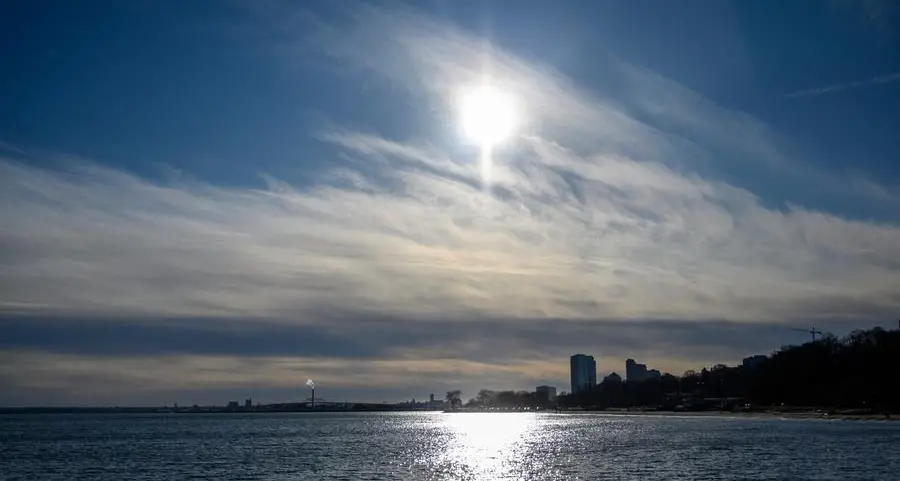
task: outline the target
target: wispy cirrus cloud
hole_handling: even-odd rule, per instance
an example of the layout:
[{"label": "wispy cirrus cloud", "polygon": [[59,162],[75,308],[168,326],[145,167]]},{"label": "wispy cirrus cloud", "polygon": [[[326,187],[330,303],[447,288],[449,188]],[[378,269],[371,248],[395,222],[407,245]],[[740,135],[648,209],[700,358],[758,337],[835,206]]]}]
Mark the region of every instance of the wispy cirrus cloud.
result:
[{"label": "wispy cirrus cloud", "polygon": [[653,160],[678,171],[717,174],[736,166],[790,191],[786,184],[804,185],[803,192],[845,199],[849,202],[885,202],[893,208],[900,208],[900,198],[885,194],[885,188],[857,173],[827,171],[796,155],[798,149],[763,122],[746,113],[724,107],[674,81],[648,69],[630,64],[612,54],[594,60],[594,68],[606,77],[604,87],[588,90],[556,71],[511,55],[480,38],[407,9],[386,10],[375,6],[354,4],[354,8],[344,10],[340,23],[318,20],[312,23],[307,16],[293,22],[287,32],[305,32],[276,38],[286,55],[323,51],[337,64],[354,66],[353,72],[373,83],[383,82],[393,90],[403,89],[437,121],[452,124],[455,120],[459,89],[487,78],[524,100],[522,107],[526,115],[522,131],[560,144],[578,153],[610,152],[634,160]]},{"label": "wispy cirrus cloud", "polygon": [[2,307],[8,312],[61,315],[126,316],[197,316],[291,318],[298,323],[316,322],[302,315],[306,309],[348,306],[392,315],[440,315],[463,319],[484,316],[589,318],[782,319],[820,314],[805,301],[817,298],[866,298],[876,304],[891,305],[890,286],[897,284],[898,230],[890,225],[852,221],[797,207],[777,212],[763,207],[748,191],[673,172],[661,164],[605,155],[582,157],[555,144],[532,138],[515,161],[497,166],[495,193],[482,190],[476,167],[443,169],[441,158],[408,156],[415,149],[359,135],[339,138],[349,154],[381,165],[381,181],[352,170],[334,171],[329,181],[305,191],[274,183],[267,189],[233,189],[200,184],[161,185],[95,165],[75,167],[64,173],[4,161],[1,217],[8,228],[3,234]]},{"label": "wispy cirrus cloud", "polygon": [[816,96],[835,93],[855,89],[900,81],[900,72],[872,77],[867,79],[829,85],[821,87],[806,89],[788,94],[785,98],[795,98]]},{"label": "wispy cirrus cloud", "polygon": [[[662,110],[631,100],[584,92],[560,75],[492,48],[487,54],[483,42],[415,14],[367,7],[344,29],[322,29],[314,36],[337,61],[360,67],[359,75],[387,77],[451,120],[455,88],[482,80],[485,70],[520,99],[528,115],[519,137],[497,156],[490,187],[483,184],[476,156],[448,146],[442,137],[416,131],[401,139],[353,129],[323,128],[314,135],[329,148],[331,169],[304,188],[264,175],[257,187],[218,186],[196,181],[159,182],[86,161],[65,161],[60,168],[38,167],[12,151],[0,161],[0,312],[8,320],[55,319],[5,350],[25,349],[36,371],[86,355],[83,374],[89,377],[103,356],[124,356],[87,342],[74,353],[51,340],[89,317],[118,327],[116,341],[155,340],[157,348],[131,352],[134,358],[164,355],[178,360],[172,390],[216,380],[190,373],[191,368],[225,359],[236,379],[261,379],[258,370],[279,358],[292,358],[297,371],[328,369],[334,379],[360,366],[348,360],[355,355],[378,363],[380,376],[407,376],[428,356],[441,360],[433,368],[446,379],[509,378],[509,365],[535,355],[535,341],[548,357],[594,347],[605,356],[623,346],[675,372],[688,363],[724,360],[729,329],[708,330],[712,321],[746,326],[747,344],[727,342],[736,358],[777,341],[765,326],[813,322],[841,329],[868,324],[900,309],[900,228],[894,223],[856,220],[794,204],[772,209],[752,191],[693,169],[693,155],[717,159],[717,152],[739,151],[791,162],[763,130],[751,146],[734,132],[759,121],[718,107],[636,68],[627,74],[652,90],[651,98],[679,100]],[[533,364],[516,366],[518,380],[564,379],[564,365],[529,379]],[[26,374],[6,370],[6,381],[28,388]],[[709,136],[719,126],[728,134],[712,148]],[[351,379],[358,387],[377,383],[365,376]],[[267,359],[247,368],[241,358]],[[863,201],[882,202],[884,198],[862,196]],[[46,351],[58,356],[41,364]]]}]

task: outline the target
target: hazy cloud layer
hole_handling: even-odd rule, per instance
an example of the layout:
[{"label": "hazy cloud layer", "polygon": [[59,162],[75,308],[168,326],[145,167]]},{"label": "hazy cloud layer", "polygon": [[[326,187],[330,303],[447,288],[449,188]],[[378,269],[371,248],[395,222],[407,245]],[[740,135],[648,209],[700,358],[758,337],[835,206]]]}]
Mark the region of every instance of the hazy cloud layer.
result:
[{"label": "hazy cloud layer", "polygon": [[[781,344],[807,340],[808,335],[789,332],[782,326],[763,323],[741,323],[722,321],[638,320],[505,319],[486,318],[460,326],[459,321],[420,318],[410,319],[341,313],[323,314],[320,325],[299,325],[271,320],[195,319],[161,320],[5,318],[0,325],[0,350],[24,349],[106,357],[176,355],[223,356],[302,356],[367,361],[389,358],[413,358],[425,354],[444,358],[455,357],[473,361],[503,364],[510,358],[561,359],[575,351],[602,347],[602,355],[622,358],[634,355],[659,358],[667,356],[687,360],[733,360],[734,353],[766,352]],[[818,325],[821,329],[846,331],[852,324],[837,322]]]},{"label": "hazy cloud layer", "polygon": [[[332,148],[336,167],[304,189],[264,175],[257,190],[185,181],[159,183],[84,161],[64,161],[58,169],[35,167],[14,151],[0,159],[0,305],[6,336],[4,380],[27,391],[64,389],[80,376],[123,386],[122,375],[146,389],[174,389],[264,379],[277,386],[326,373],[343,386],[380,384],[383,378],[427,383],[431,364],[452,381],[565,379],[564,354],[581,346],[609,356],[642,353],[662,368],[676,370],[691,362],[737,359],[782,338],[765,325],[869,326],[900,310],[900,229],[896,224],[854,220],[792,204],[782,209],[767,208],[753,192],[691,169],[698,159],[716,163],[728,151],[801,170],[805,164],[785,155],[756,119],[720,108],[646,72],[622,68],[626,78],[645,81],[649,98],[669,100],[651,105],[585,94],[559,75],[494,50],[486,57],[483,43],[410,14],[372,10],[356,14],[367,20],[332,37],[328,28],[316,29],[312,39],[340,61],[406,86],[412,97],[441,106],[434,122],[452,122],[454,89],[481,80],[486,64],[496,81],[519,97],[528,114],[519,136],[497,155],[490,186],[482,182],[476,153],[449,147],[438,138],[392,139],[367,132],[326,128],[315,135]],[[850,182],[856,200],[877,203],[897,201],[876,183]],[[75,373],[50,387],[33,386],[52,378],[53,365]],[[628,114],[636,110],[674,128],[650,127]],[[164,382],[142,369],[172,369]],[[117,372],[103,367],[108,356],[120,356]],[[376,368],[361,371],[352,358],[366,358]],[[221,383],[208,366],[234,374]],[[838,185],[836,172],[812,177]],[[746,126],[758,126],[754,135],[737,135]]]}]

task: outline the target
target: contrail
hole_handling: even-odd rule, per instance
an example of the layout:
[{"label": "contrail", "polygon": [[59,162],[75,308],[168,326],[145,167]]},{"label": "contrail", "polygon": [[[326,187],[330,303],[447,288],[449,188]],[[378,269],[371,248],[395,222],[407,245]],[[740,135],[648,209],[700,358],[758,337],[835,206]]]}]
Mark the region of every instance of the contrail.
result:
[{"label": "contrail", "polygon": [[838,92],[872,85],[888,83],[900,80],[900,72],[884,75],[862,80],[839,84],[835,84],[823,87],[803,90],[792,93],[785,96],[787,98],[794,98],[814,96]]}]

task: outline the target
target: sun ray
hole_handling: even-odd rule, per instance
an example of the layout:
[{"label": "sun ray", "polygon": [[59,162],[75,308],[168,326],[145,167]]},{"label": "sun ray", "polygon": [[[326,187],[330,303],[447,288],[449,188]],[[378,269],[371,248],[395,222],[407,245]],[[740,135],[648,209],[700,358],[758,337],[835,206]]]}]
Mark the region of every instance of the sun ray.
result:
[{"label": "sun ray", "polygon": [[489,83],[478,86],[464,91],[460,100],[460,111],[462,128],[466,137],[477,144],[480,148],[480,165],[482,180],[486,186],[492,181],[493,155],[496,146],[508,139],[516,127],[518,114],[515,104],[511,95],[498,89]]}]

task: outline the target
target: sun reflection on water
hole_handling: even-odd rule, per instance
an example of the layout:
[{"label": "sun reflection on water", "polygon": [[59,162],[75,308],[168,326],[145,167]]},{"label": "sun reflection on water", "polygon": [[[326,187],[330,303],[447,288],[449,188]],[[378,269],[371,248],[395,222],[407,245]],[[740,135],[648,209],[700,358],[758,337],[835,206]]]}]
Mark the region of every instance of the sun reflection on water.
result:
[{"label": "sun reflection on water", "polygon": [[516,479],[515,473],[510,472],[513,467],[522,464],[517,459],[525,454],[525,445],[533,433],[536,418],[533,414],[521,413],[457,413],[445,415],[444,423],[447,431],[447,445],[439,470],[454,479],[476,479],[481,480]]}]

